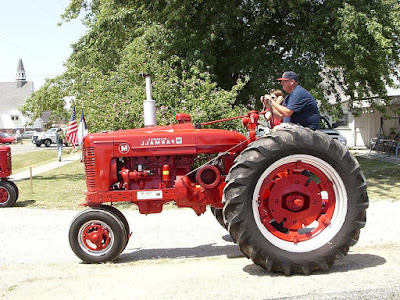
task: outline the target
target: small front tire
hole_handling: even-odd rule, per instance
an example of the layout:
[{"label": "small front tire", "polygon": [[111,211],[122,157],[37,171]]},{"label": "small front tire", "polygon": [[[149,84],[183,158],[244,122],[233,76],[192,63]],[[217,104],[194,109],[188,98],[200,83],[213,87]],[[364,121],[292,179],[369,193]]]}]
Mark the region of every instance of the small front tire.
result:
[{"label": "small front tire", "polygon": [[125,231],[127,235],[127,242],[125,243],[128,243],[130,235],[131,235],[129,224],[126,218],[120,210],[113,206],[107,205],[101,204],[103,205],[100,205],[99,209],[103,209],[110,212],[116,216],[122,223],[124,226]]},{"label": "small front tire", "polygon": [[76,255],[85,263],[101,263],[114,260],[118,257],[125,247],[127,242],[127,234],[124,226],[120,220],[112,213],[103,209],[92,208],[79,213],[72,222],[69,233],[69,240],[71,248]]},{"label": "small front tire", "polygon": [[227,226],[224,220],[223,214],[223,210],[222,208],[210,207],[211,211],[215,218],[222,227],[227,230]]}]

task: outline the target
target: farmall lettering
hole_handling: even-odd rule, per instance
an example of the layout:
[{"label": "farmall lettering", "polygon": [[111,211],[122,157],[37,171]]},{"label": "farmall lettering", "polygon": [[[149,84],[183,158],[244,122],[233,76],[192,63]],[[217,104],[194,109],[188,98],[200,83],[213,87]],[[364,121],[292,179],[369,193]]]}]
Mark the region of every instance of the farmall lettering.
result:
[{"label": "farmall lettering", "polygon": [[182,137],[177,137],[172,139],[164,138],[150,138],[141,142],[140,146],[152,146],[171,145],[175,145],[182,144],[183,140]]}]

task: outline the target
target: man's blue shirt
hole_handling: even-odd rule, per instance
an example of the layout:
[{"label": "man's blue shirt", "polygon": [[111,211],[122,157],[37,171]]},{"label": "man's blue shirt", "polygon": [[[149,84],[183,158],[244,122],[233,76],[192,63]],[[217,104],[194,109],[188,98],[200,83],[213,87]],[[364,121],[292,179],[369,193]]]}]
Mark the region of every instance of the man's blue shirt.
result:
[{"label": "man's blue shirt", "polygon": [[314,130],[319,129],[319,125],[320,119],[318,108],[316,101],[312,95],[305,89],[299,85],[297,85],[290,94],[286,96],[282,105],[293,111],[293,114],[289,117],[285,117],[282,122],[289,122],[313,129]]}]

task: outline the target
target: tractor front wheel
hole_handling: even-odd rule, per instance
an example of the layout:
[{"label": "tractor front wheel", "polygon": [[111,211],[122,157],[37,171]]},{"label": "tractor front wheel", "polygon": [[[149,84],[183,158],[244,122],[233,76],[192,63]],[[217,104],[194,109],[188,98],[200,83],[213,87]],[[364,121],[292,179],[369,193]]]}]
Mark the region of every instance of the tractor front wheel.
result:
[{"label": "tractor front wheel", "polygon": [[125,231],[127,235],[127,240],[126,244],[128,243],[130,235],[131,235],[129,224],[126,218],[120,210],[113,206],[107,205],[101,204],[103,205],[100,205],[99,209],[103,209],[110,212],[116,216],[122,223],[124,226]]},{"label": "tractor front wheel", "polygon": [[76,255],[84,262],[89,263],[100,263],[110,261],[112,261],[118,257],[125,247],[127,242],[127,234],[124,225],[118,217],[109,211],[99,208],[91,208],[78,214],[72,222],[69,233],[69,240],[71,248]]},{"label": "tractor front wheel", "polygon": [[215,218],[221,226],[225,229],[227,229],[227,226],[224,220],[223,213],[223,209],[221,208],[210,207],[211,212],[214,216]]},{"label": "tractor front wheel", "polygon": [[227,177],[227,184],[224,190],[224,214],[230,233],[242,252],[256,264],[270,271],[283,272],[287,275],[294,273],[308,274],[319,269],[327,270],[333,263],[336,258],[345,256],[349,248],[357,242],[361,228],[365,226],[368,201],[366,190],[366,182],[358,163],[345,147],[325,134],[300,127],[279,130],[257,140],[240,154]]}]

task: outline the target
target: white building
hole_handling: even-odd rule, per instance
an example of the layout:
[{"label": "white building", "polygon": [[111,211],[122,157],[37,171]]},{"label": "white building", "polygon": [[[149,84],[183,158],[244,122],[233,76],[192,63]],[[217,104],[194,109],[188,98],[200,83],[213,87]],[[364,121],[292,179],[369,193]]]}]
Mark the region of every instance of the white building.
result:
[{"label": "white building", "polygon": [[[348,108],[348,101],[344,101],[341,103],[344,114],[343,118],[339,121],[340,125],[337,129],[342,135],[346,137],[348,146],[351,148],[358,149],[369,148],[371,144],[371,140],[379,135],[389,139],[394,139],[396,135],[399,136],[400,130],[400,117],[398,113],[394,112],[389,108],[386,109],[386,113],[389,118],[385,118],[383,114],[375,109],[371,108],[369,101],[365,100],[354,103],[362,110],[362,114],[355,118]],[[388,90],[388,94],[392,99],[392,107],[398,111],[400,107],[400,91],[392,90]]]},{"label": "white building", "polygon": [[[20,59],[18,63],[16,74],[16,80],[12,82],[0,82],[0,131],[11,133],[15,133],[17,129],[23,132],[27,128],[27,124],[32,121],[27,117],[22,115],[18,108],[25,103],[28,98],[34,91],[34,85],[32,81],[26,81],[26,75],[22,59]],[[42,129],[43,127],[42,120],[38,118],[30,128],[37,129]]]}]

